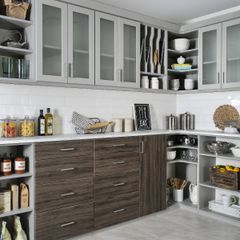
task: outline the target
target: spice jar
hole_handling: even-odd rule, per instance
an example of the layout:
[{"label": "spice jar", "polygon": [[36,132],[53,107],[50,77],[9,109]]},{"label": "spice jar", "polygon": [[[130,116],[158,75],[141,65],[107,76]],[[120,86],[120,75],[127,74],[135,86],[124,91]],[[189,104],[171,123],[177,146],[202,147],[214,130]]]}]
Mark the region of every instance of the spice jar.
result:
[{"label": "spice jar", "polygon": [[12,163],[11,159],[7,158],[3,158],[1,162],[1,172],[3,176],[7,176],[12,174]]},{"label": "spice jar", "polygon": [[13,119],[6,119],[4,122],[4,137],[16,137],[17,135],[17,121]]},{"label": "spice jar", "polygon": [[26,169],[26,161],[24,157],[16,157],[14,163],[14,169],[16,174],[21,174],[25,173]]},{"label": "spice jar", "polygon": [[19,131],[19,135],[23,137],[30,137],[34,136],[35,125],[35,121],[32,119],[27,118],[29,117],[25,117],[25,119],[20,120]]}]

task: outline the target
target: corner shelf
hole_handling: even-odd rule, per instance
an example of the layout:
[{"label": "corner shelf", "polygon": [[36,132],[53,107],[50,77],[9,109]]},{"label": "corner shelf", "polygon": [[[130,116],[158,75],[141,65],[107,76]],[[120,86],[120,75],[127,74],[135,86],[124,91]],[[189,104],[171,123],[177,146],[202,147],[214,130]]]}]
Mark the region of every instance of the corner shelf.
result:
[{"label": "corner shelf", "polygon": [[141,71],[140,74],[145,75],[151,76],[162,77],[166,77],[166,74],[157,73],[145,72]]},{"label": "corner shelf", "polygon": [[12,17],[9,17],[4,15],[0,15],[0,24],[2,29],[15,30],[17,29],[15,28],[25,28],[31,26],[33,24],[32,21],[25,20]]},{"label": "corner shelf", "polygon": [[184,145],[177,145],[173,146],[170,146],[166,148],[169,149],[174,149],[179,148],[182,149],[180,148],[185,149],[193,149],[197,150],[198,148],[198,146]]},{"label": "corner shelf", "polygon": [[194,49],[189,49],[185,51],[177,51],[173,49],[168,49],[168,56],[170,57],[174,57],[183,56],[183,57],[187,56],[191,56],[195,54],[196,56],[198,53],[198,48],[192,48]]},{"label": "corner shelf", "polygon": [[213,154],[209,153],[200,153],[201,156],[204,156],[214,158],[218,158],[228,160],[235,161],[239,161],[240,163],[240,157],[236,157],[232,154],[218,155]]},{"label": "corner shelf", "polygon": [[194,69],[184,70],[180,70],[168,69],[169,74],[170,73],[173,73],[179,75],[180,75],[188,73],[194,73],[198,72],[198,69],[196,68],[192,68]]},{"label": "corner shelf", "polygon": [[33,211],[33,208],[29,208],[31,207],[27,208],[19,209],[7,212],[0,214],[0,218],[2,218],[21,214],[29,213]]},{"label": "corner shelf", "polygon": [[195,165],[199,164],[198,163],[198,162],[191,161],[189,160],[177,159],[175,160],[167,160],[168,165],[169,164],[182,163],[190,164]]},{"label": "corner shelf", "polygon": [[234,190],[218,187],[217,187],[213,185],[208,181],[206,182],[205,182],[198,184],[202,187],[213,189],[217,189],[226,191],[230,192],[234,194],[235,193],[240,193],[240,190]]}]

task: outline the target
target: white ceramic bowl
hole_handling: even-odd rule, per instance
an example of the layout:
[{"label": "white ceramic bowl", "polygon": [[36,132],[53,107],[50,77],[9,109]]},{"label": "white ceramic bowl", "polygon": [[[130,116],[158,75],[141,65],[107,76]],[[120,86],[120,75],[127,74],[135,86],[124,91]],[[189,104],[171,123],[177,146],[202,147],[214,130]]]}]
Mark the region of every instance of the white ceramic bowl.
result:
[{"label": "white ceramic bowl", "polygon": [[178,38],[171,41],[171,46],[174,50],[178,51],[182,52],[180,51],[184,51],[188,49],[189,49],[190,45],[190,43],[189,39],[183,38]]},{"label": "white ceramic bowl", "polygon": [[167,160],[174,160],[176,157],[176,151],[167,151]]},{"label": "white ceramic bowl", "polygon": [[240,147],[235,146],[237,147],[232,147],[231,150],[233,154],[235,157],[239,157],[240,159]]}]

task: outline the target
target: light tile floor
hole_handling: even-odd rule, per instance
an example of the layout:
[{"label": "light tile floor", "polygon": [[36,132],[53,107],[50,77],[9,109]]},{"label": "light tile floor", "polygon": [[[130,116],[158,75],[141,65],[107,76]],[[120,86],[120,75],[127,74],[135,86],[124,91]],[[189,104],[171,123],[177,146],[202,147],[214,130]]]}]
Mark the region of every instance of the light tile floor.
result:
[{"label": "light tile floor", "polygon": [[70,240],[240,240],[240,223],[239,227],[231,225],[227,223],[200,215],[192,212],[181,209],[174,209],[165,211],[118,225],[78,237]]}]

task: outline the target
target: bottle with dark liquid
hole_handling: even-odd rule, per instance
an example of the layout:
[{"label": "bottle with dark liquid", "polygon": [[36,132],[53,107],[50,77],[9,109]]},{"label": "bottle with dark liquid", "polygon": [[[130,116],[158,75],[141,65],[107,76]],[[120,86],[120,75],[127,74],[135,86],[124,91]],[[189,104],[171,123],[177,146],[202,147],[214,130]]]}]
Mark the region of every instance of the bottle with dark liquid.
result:
[{"label": "bottle with dark liquid", "polygon": [[53,135],[53,116],[50,111],[50,108],[47,108],[47,113],[45,115],[45,135]]},{"label": "bottle with dark liquid", "polygon": [[43,110],[40,110],[40,114],[38,118],[38,136],[45,136],[45,118],[43,114]]}]

